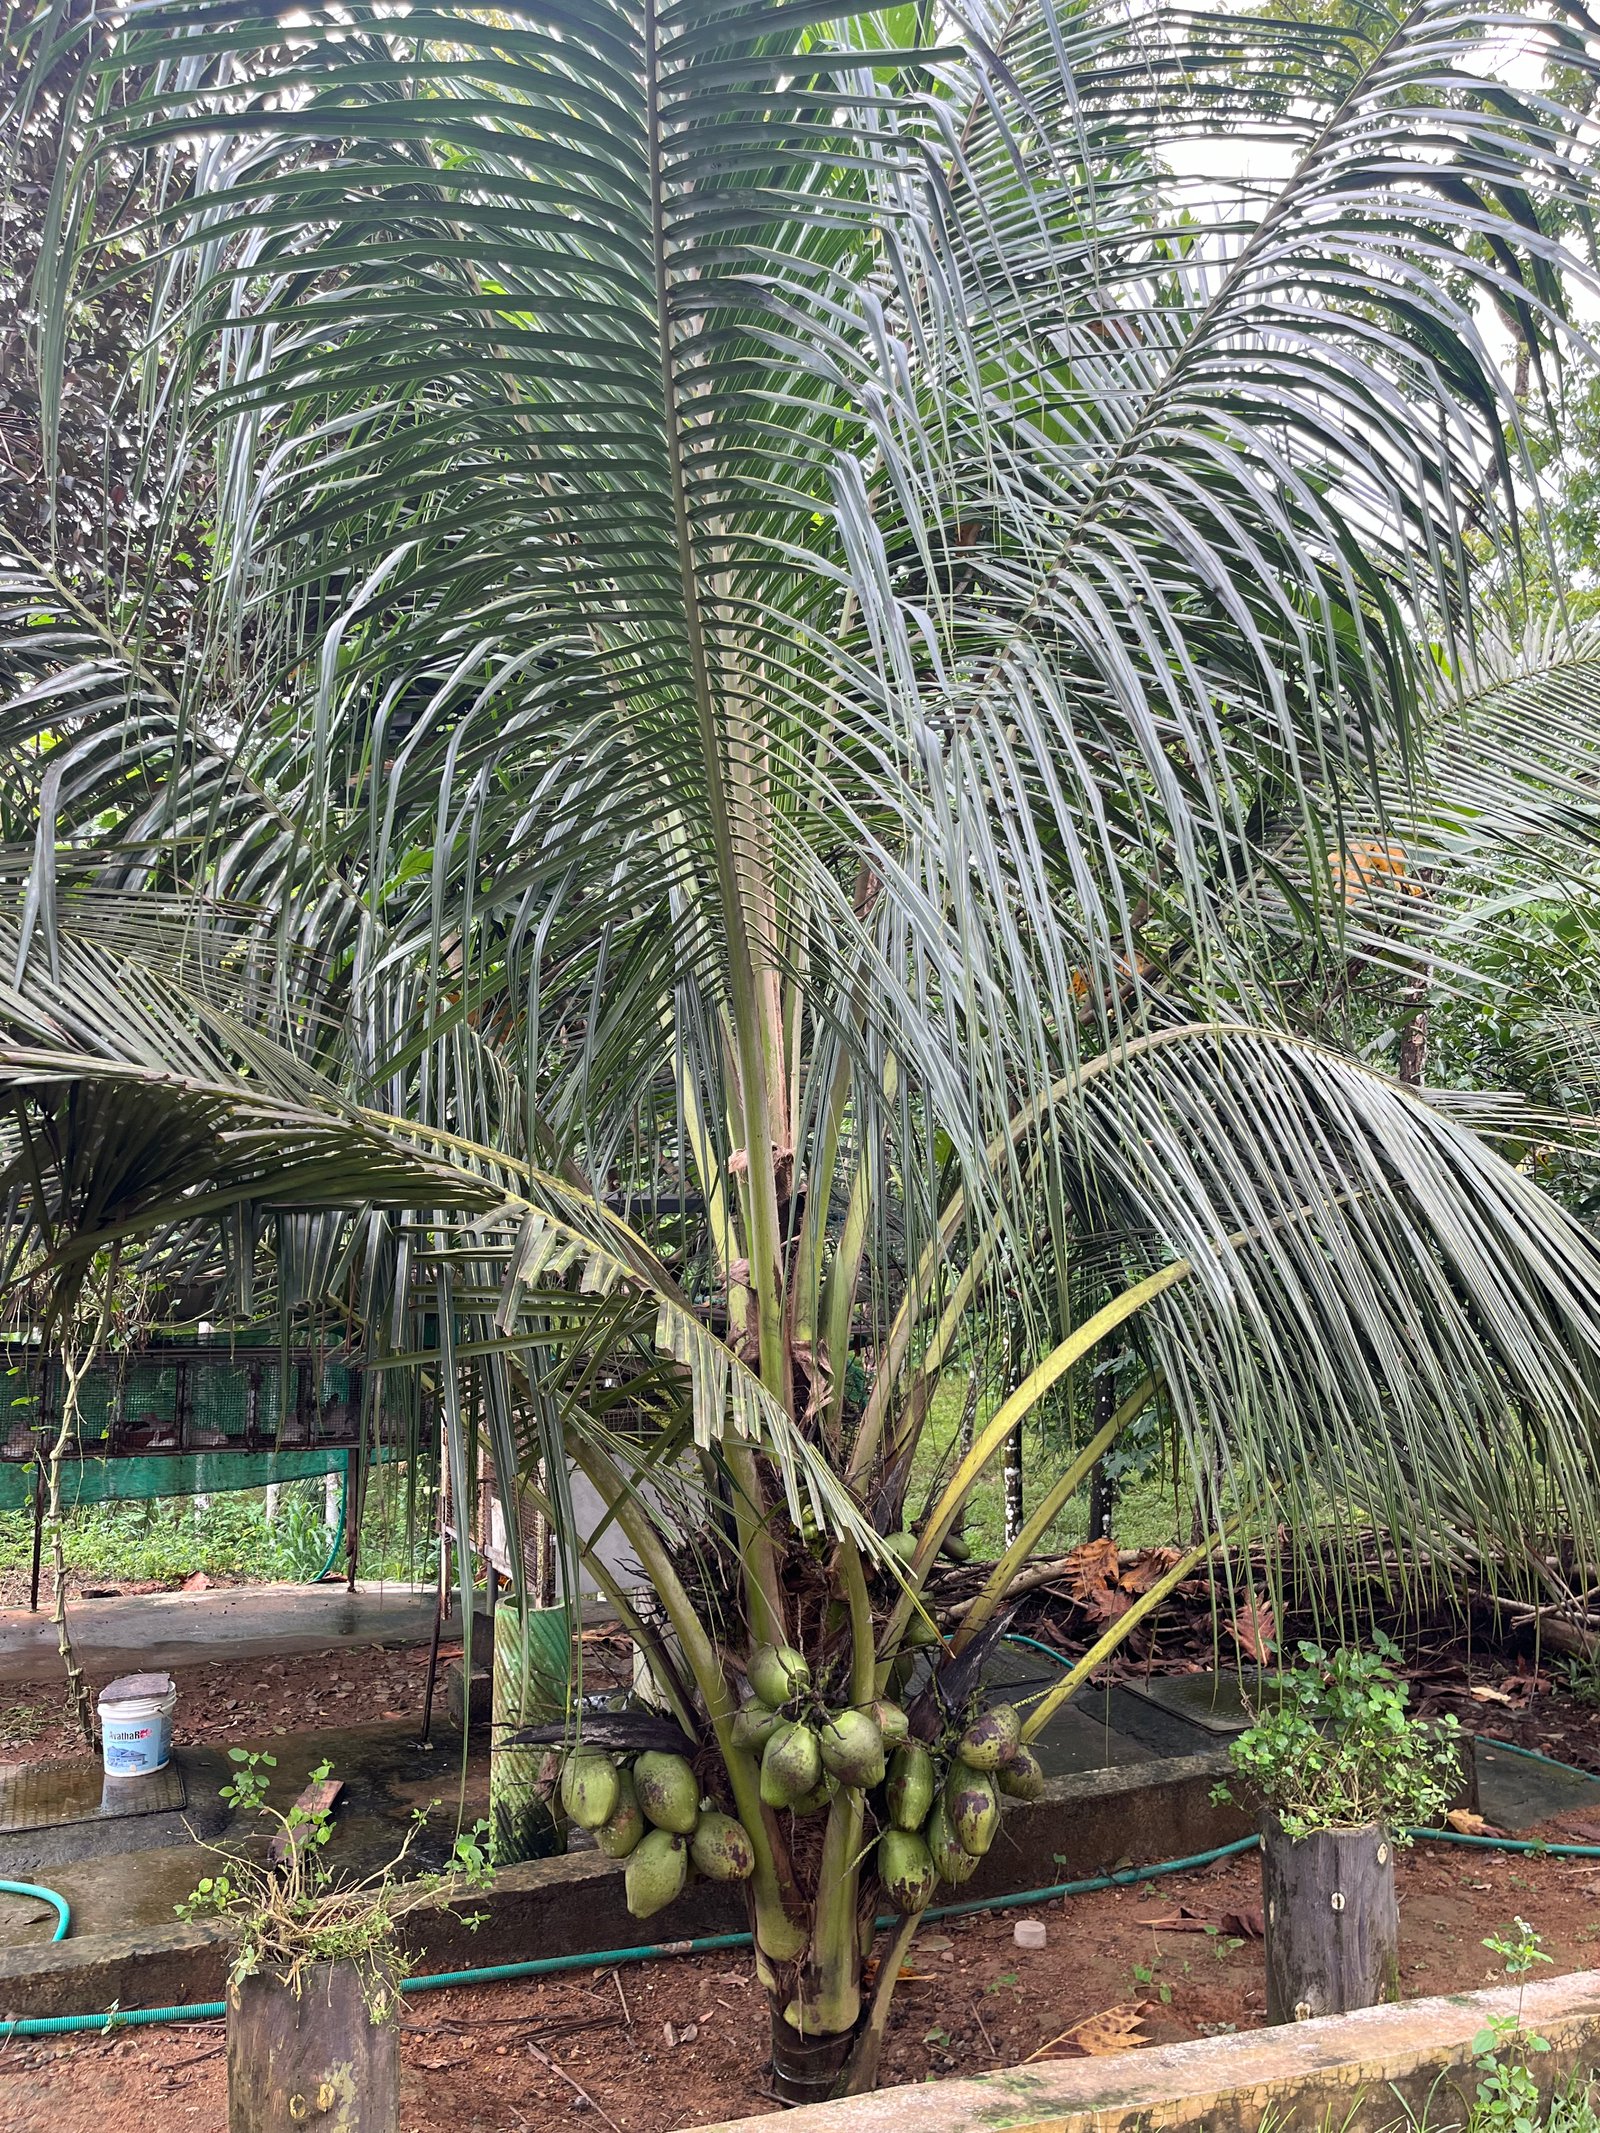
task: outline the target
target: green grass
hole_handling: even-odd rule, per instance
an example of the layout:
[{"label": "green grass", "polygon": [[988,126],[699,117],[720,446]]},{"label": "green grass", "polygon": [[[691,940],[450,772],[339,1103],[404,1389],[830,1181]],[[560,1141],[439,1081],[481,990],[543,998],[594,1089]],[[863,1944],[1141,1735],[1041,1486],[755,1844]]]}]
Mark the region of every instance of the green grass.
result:
[{"label": "green grass", "polygon": [[[332,1536],[323,1523],[324,1488],[320,1479],[286,1484],[280,1489],[276,1522],[267,1523],[264,1489],[214,1493],[203,1511],[189,1497],[87,1506],[68,1515],[64,1537],[65,1560],[83,1583],[178,1579],[199,1571],[211,1575],[294,1581],[312,1578],[327,1558]],[[434,1573],[431,1505],[418,1502],[416,1530],[408,1546],[404,1477],[388,1471],[370,1487],[363,1519],[358,1569],[365,1578],[430,1579]],[[22,1511],[0,1514],[0,1572],[26,1569],[32,1556],[32,1517]]]},{"label": "green grass", "polygon": [[[955,1455],[945,1456],[959,1430],[966,1389],[962,1376],[951,1372],[938,1387],[916,1455],[907,1500],[912,1520],[918,1519],[937,1473],[941,1487],[955,1466]],[[1129,1548],[1170,1543],[1178,1537],[1178,1520],[1169,1483],[1152,1475],[1124,1482],[1118,1489],[1113,1526],[1118,1544]],[[1004,1489],[1001,1457],[997,1457],[973,1490],[966,1509],[964,1531],[976,1557],[995,1558],[1004,1546]],[[1024,1507],[1027,1512],[1046,1494],[1074,1453],[1035,1425],[1024,1424]],[[1086,1538],[1088,1489],[1071,1498],[1046,1531],[1038,1551],[1043,1555],[1064,1553]],[[981,1403],[976,1425],[981,1429],[995,1403]]]}]

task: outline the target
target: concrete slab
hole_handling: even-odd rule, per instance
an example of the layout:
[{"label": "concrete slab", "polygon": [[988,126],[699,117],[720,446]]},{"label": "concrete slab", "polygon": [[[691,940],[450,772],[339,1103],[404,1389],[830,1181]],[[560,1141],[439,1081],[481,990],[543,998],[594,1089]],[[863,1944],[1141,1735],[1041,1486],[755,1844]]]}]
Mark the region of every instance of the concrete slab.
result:
[{"label": "concrete slab", "polygon": [[[901,2086],[844,2102],[805,2106],[784,2117],[784,2133],[1162,2133],[1256,2133],[1270,2123],[1282,2133],[1334,2127],[1348,2133],[1417,2122],[1431,2102],[1436,2123],[1455,2123],[1476,2088],[1472,2041],[1492,2017],[1518,2019],[1552,2046],[1527,2060],[1546,2095],[1577,2068],[1587,2072],[1600,2062],[1600,1971],[1530,1983],[1523,1996],[1514,1987],[1426,1999],[1266,2030],[1159,2047],[1122,2056],[1037,2062],[974,2079]],[[773,2124],[768,2118],[724,2122],[701,2133],[757,2133]]]},{"label": "concrete slab", "polygon": [[[29,1880],[81,1861],[102,1861],[119,1892],[118,1903],[124,1909],[143,1892],[145,1864],[130,1876],[126,1856],[179,1846],[193,1866],[195,1842],[216,1837],[229,1821],[228,1809],[218,1794],[230,1766],[219,1750],[179,1749],[165,1771],[134,1779],[105,1779],[99,1763],[86,1759],[20,1766],[0,1778],[0,1803],[14,1819],[0,1833],[0,1877]],[[170,1916],[170,1906],[154,1915]]]},{"label": "concrete slab", "polygon": [[[228,1660],[278,1656],[345,1646],[425,1642],[431,1636],[435,1610],[435,1587],[359,1581],[353,1594],[342,1585],[269,1585],[136,1595],[70,1603],[69,1624],[79,1662],[95,1677]],[[0,1683],[54,1680],[62,1672],[54,1624],[47,1610],[0,1609]]]},{"label": "concrete slab", "polygon": [[[1193,1754],[1209,1745],[1205,1735],[1189,1725],[1169,1724],[1167,1737],[1159,1742],[1130,1733],[1121,1722],[1123,1704],[1085,1691],[1054,1716],[1034,1745],[1048,1775],[1127,1767],[1169,1755]],[[985,1671],[986,1687],[1025,1706],[1046,1691],[1060,1678],[1061,1669],[1048,1656],[1024,1646],[1001,1643]]]},{"label": "concrete slab", "polygon": [[1124,1695],[1224,1739],[1243,1731],[1251,1722],[1251,1705],[1261,1702],[1272,1677],[1256,1671],[1243,1676],[1225,1670],[1130,1679],[1122,1685]]},{"label": "concrete slab", "polygon": [[98,1764],[85,1758],[31,1762],[0,1769],[0,1836],[59,1827],[144,1816],[182,1809],[188,1801],[181,1752],[159,1769],[136,1775],[108,1776]]},{"label": "concrete slab", "polygon": [[1566,1813],[1600,1814],[1600,1777],[1520,1754],[1479,1737],[1475,1749],[1480,1811],[1495,1828],[1515,1834]]},{"label": "concrete slab", "polygon": [[[169,1927],[175,1906],[210,1868],[202,1843],[240,1841],[246,1832],[219,1795],[235,1769],[226,1751],[208,1747],[177,1750],[187,1793],[183,1810],[94,1825],[72,1824],[0,1840],[0,1877],[37,1880],[40,1868],[73,1908],[73,1936]],[[460,1741],[442,1735],[431,1752],[418,1750],[410,1722],[251,1741],[240,1745],[276,1756],[269,1797],[285,1809],[308,1781],[311,1769],[327,1759],[344,1785],[335,1823],[339,1859],[352,1874],[373,1871],[394,1856],[408,1832],[414,1810],[431,1811],[430,1824],[410,1853],[418,1869],[441,1867],[448,1856],[460,1819],[470,1824],[487,1809],[487,1758],[476,1752],[463,1764]]]}]

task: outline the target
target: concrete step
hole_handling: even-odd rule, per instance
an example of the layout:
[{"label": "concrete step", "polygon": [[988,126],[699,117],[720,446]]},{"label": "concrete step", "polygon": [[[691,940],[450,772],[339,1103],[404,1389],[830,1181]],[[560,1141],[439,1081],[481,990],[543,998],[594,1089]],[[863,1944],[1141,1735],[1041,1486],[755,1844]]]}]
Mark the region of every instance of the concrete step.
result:
[{"label": "concrete step", "polygon": [[[1252,2032],[1160,2046],[1130,2055],[1042,2060],[983,2076],[895,2087],[857,2098],[802,2107],[783,2118],[785,2133],[1016,2133],[1251,2133],[1336,2127],[1343,2133],[1393,2133],[1397,2127],[1458,2127],[1476,2086],[1476,2039],[1492,2019],[1521,2025],[1550,2048],[1525,2060],[1546,2097],[1575,2071],[1589,2077],[1600,2056],[1600,1973],[1589,1971],[1485,1991],[1430,1998]],[[774,2121],[765,2117],[721,2122],[702,2133],[764,2133]]]}]

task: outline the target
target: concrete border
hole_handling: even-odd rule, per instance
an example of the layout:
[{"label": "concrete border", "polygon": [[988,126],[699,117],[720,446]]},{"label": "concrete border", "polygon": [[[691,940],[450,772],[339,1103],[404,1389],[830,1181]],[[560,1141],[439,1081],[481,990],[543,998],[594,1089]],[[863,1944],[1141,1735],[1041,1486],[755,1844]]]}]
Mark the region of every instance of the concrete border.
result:
[{"label": "concrete border", "polygon": [[[1269,2120],[1276,2133],[1373,2133],[1420,2118],[1431,2101],[1439,2127],[1460,2125],[1476,2086],[1471,2044],[1491,2016],[1517,2017],[1520,1994],[1505,1988],[1425,1999],[1255,2032],[1158,2047],[1113,2059],[1080,2058],[1020,2066],[979,2078],[900,2086],[844,2102],[805,2106],[784,2116],[784,2133],[1163,2133],[1255,2133]],[[1545,2095],[1576,2070],[1590,2075],[1600,2064],[1600,1972],[1587,1971],[1530,1983],[1519,2002],[1523,2024],[1552,2047],[1528,2061]],[[767,2117],[722,2122],[699,2133],[769,2133],[774,2121]]]},{"label": "concrete border", "polygon": [[[1221,1751],[1055,1778],[1037,1803],[1008,1802],[1001,1833],[972,1881],[958,1893],[962,1900],[997,1896],[1084,1878],[1135,1862],[1148,1863],[1204,1851],[1248,1833],[1252,1826],[1237,1807],[1212,1805],[1209,1792],[1228,1762]],[[746,1929],[742,1892],[728,1886],[698,1881],[661,1919],[644,1928],[625,1909],[622,1865],[592,1851],[501,1869],[491,1890],[472,1899],[468,1909],[487,1915],[476,1934],[445,1913],[419,1914],[408,1926],[409,1967],[418,1974],[636,1947],[670,1935],[671,1942]],[[199,1928],[174,1923],[0,1951],[0,2017],[95,2013],[107,2008],[187,2004],[221,1998],[230,1938],[218,1925]]]}]

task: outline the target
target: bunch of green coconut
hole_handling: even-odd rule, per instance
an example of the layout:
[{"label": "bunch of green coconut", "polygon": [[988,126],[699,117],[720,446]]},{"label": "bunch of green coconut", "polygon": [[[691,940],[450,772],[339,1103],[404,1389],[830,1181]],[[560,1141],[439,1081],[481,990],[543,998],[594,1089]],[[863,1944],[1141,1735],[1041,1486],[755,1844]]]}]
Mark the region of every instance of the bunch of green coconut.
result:
[{"label": "bunch of green coconut", "polygon": [[960,1733],[935,1749],[910,1738],[907,1714],[899,1705],[882,1699],[829,1713],[811,1707],[811,1717],[787,1714],[806,1707],[812,1678],[807,1660],[792,1648],[764,1646],[753,1655],[747,1673],[754,1695],[732,1724],[735,1744],[761,1754],[760,1788],[765,1804],[803,1814],[821,1812],[844,1786],[877,1792],[878,1876],[888,1902],[901,1913],[919,1912],[931,1902],[938,1881],[961,1884],[972,1875],[999,1827],[1001,1795],[1037,1799],[1045,1783],[1042,1766],[1021,1740],[1021,1720],[1012,1706],[998,1703],[974,1718]]},{"label": "bunch of green coconut", "polygon": [[684,1890],[691,1866],[708,1879],[727,1882],[747,1880],[754,1870],[755,1854],[745,1827],[732,1816],[704,1805],[699,1782],[689,1761],[680,1754],[648,1750],[627,1761],[581,1743],[565,1758],[560,1779],[561,1804],[572,1820],[593,1833],[597,1847],[607,1856],[626,1860],[625,1891],[629,1911],[641,1920],[664,1908]]},{"label": "bunch of green coconut", "polygon": [[[1021,1721],[1012,1705],[995,1704],[933,1748],[910,1738],[906,1711],[887,1699],[830,1712],[811,1695],[811,1668],[802,1654],[789,1647],[765,1645],[753,1654],[747,1670],[753,1696],[732,1721],[733,1745],[760,1756],[760,1794],[765,1805],[803,1815],[822,1813],[843,1787],[871,1791],[878,1826],[877,1871],[886,1900],[901,1914],[926,1909],[940,1881],[959,1886],[972,1875],[999,1827],[1001,1795],[1034,1800],[1044,1788],[1044,1770],[1020,1737]],[[685,1887],[691,1867],[712,1881],[748,1880],[756,1863],[750,1835],[736,1818],[705,1804],[692,1766],[682,1755],[650,1750],[628,1760],[582,1744],[566,1757],[560,1783],[562,1806],[608,1856],[626,1859],[626,1902],[634,1916],[646,1919],[674,1900]]]}]

